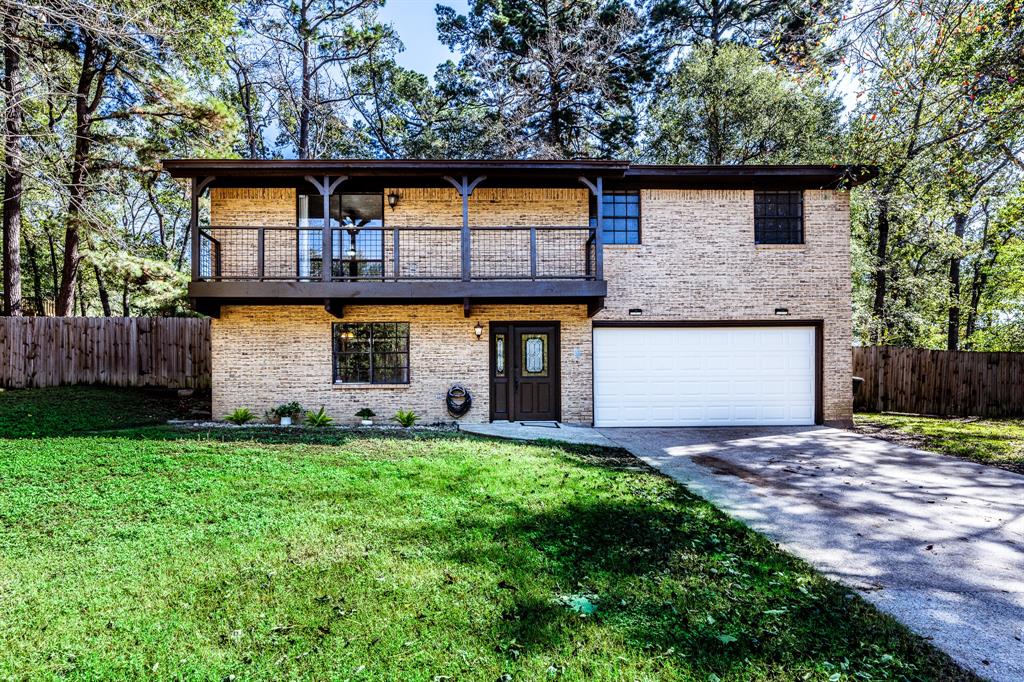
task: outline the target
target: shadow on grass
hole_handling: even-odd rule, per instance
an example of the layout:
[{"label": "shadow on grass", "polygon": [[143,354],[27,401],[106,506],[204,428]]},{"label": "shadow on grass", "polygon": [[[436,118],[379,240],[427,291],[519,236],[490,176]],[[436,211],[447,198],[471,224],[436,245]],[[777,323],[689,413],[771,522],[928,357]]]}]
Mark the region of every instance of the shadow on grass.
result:
[{"label": "shadow on grass", "polygon": [[[495,625],[499,641],[516,656],[531,653],[555,656],[578,645],[581,628],[590,623],[611,629],[628,646],[664,661],[665,671],[683,669],[692,674],[747,679],[761,674],[789,676],[807,672],[810,679],[829,679],[833,673],[868,675],[867,679],[981,680],[893,619],[881,613],[850,590],[821,576],[800,560],[781,551],[774,543],[725,515],[624,451],[591,446],[549,444],[579,467],[610,467],[627,470],[624,490],[612,498],[593,496],[537,513],[509,500],[512,521],[494,524],[475,517],[430,523],[393,538],[396,543],[448,547],[443,560],[506,576],[497,584],[503,607]],[[459,546],[450,539],[469,532],[491,538],[487,548]],[[543,580],[532,579],[536,554],[542,556]],[[647,476],[662,477],[664,485],[650,485]],[[539,589],[541,583],[554,584],[554,591]]]}]

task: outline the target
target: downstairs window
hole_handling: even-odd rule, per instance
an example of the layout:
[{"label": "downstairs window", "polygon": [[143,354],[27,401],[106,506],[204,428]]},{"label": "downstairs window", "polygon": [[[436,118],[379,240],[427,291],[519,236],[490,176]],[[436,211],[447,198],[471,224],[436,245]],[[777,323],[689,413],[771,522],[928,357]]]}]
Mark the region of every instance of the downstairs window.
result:
[{"label": "downstairs window", "polygon": [[409,323],[333,323],[333,380],[335,384],[356,383],[385,384],[409,384]]}]

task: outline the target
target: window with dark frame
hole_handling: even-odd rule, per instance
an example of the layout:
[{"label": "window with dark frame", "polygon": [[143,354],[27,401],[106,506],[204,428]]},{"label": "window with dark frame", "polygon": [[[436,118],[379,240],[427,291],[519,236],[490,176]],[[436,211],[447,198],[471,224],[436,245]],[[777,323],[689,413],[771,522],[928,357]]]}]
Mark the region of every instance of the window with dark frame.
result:
[{"label": "window with dark frame", "polygon": [[[616,190],[603,192],[603,227],[602,236],[604,244],[640,244],[640,196],[638,191],[630,190]],[[595,227],[597,223],[597,208],[596,197],[591,194],[590,199],[590,226]]]},{"label": "window with dark frame", "polygon": [[803,206],[803,191],[754,191],[755,244],[804,244]]},{"label": "window with dark frame", "polygon": [[382,323],[334,323],[332,332],[333,368],[333,380],[335,384],[358,383],[381,384],[409,384],[409,323]]},{"label": "window with dark frame", "polygon": [[[384,275],[383,248],[384,197],[382,192],[338,193],[330,196],[330,206],[332,233],[332,278],[343,280],[381,279]],[[298,250],[298,276],[303,279],[320,279],[322,275],[323,199],[319,194],[300,194],[297,198]]]}]

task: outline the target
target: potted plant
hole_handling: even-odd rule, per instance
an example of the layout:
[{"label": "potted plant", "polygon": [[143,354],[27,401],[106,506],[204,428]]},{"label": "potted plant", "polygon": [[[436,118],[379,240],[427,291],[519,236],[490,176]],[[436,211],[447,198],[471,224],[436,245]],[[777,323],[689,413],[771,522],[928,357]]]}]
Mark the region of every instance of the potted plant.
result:
[{"label": "potted plant", "polygon": [[276,419],[281,426],[291,426],[294,420],[301,416],[304,410],[298,402],[293,401],[278,406],[269,411],[268,415]]},{"label": "potted plant", "polygon": [[361,426],[373,426],[372,418],[375,416],[375,412],[368,408],[363,408],[354,414],[361,419]]}]

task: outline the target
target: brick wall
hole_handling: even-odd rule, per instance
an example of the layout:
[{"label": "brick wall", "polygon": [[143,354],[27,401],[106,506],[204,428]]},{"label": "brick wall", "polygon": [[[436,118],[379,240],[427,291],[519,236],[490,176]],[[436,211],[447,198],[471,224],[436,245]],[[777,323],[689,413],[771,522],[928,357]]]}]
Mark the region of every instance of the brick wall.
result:
[{"label": "brick wall", "polygon": [[851,297],[849,199],[848,192],[809,190],[804,192],[805,244],[760,246],[754,244],[753,191],[737,190],[646,190],[641,193],[642,244],[604,246],[605,275],[609,290],[605,309],[594,318],[601,320],[638,320],[628,315],[629,308],[642,308],[644,320],[737,320],[776,319],[774,308],[788,308],[791,319],[818,318],[824,319],[824,415],[827,422],[845,422],[852,419],[851,362]]},{"label": "brick wall", "polygon": [[[610,291],[599,320],[629,319],[629,308],[642,308],[644,319],[671,320],[775,319],[775,307],[789,308],[791,318],[824,319],[824,411],[827,422],[843,422],[852,419],[851,376],[851,297],[848,192],[805,191],[805,245],[756,246],[753,231],[753,192],[740,190],[647,190],[642,193],[642,244],[605,246],[605,275]],[[346,319],[369,321],[408,320],[411,326],[413,384],[404,388],[332,388],[330,368],[330,317],[320,308],[226,308],[213,327],[213,377],[217,415],[244,404],[259,410],[294,398],[315,407],[322,403],[339,418],[367,405],[384,415],[400,407],[412,408],[432,419],[447,418],[439,396],[455,381],[467,383],[476,396],[476,405],[467,419],[487,420],[487,341],[474,342],[471,330],[477,320],[562,320],[563,419],[584,422],[591,420],[590,324],[580,306],[474,306],[472,319],[463,318],[460,306],[346,307]],[[470,203],[473,225],[584,225],[587,219],[587,193],[583,190],[502,190],[478,187]],[[294,224],[295,190],[213,190],[213,216],[221,224]],[[402,198],[396,210],[385,207],[385,222],[395,226],[460,226],[462,203],[453,189],[399,189]],[[437,235],[413,235],[435,245],[414,258],[403,235],[402,274],[426,274],[458,266],[458,241]],[[493,237],[507,241],[497,246],[475,240],[479,252],[506,253],[520,237],[513,233]]]},{"label": "brick wall", "polygon": [[[591,330],[584,306],[474,306],[472,318],[463,317],[462,305],[407,306],[346,306],[345,322],[410,322],[410,384],[382,386],[332,385],[331,324],[338,321],[318,306],[224,306],[220,318],[211,322],[212,356],[213,415],[218,418],[243,405],[261,416],[266,409],[295,399],[313,410],[322,405],[339,421],[355,421],[354,413],[364,406],[373,409],[380,418],[389,418],[398,409],[413,409],[428,422],[451,421],[444,404],[444,395],[452,384],[461,383],[471,390],[475,405],[462,421],[484,422],[489,420],[488,321],[561,321],[562,408],[564,421],[582,423],[591,422]],[[473,331],[478,320],[485,328],[482,340],[477,340]]]},{"label": "brick wall", "polygon": [[[274,227],[296,227],[296,190],[280,188],[213,188],[211,192],[210,206],[211,226]],[[221,275],[225,277],[252,278],[257,277],[257,233],[253,230],[210,229],[209,233],[220,242]],[[264,243],[266,268],[264,273],[265,277],[294,277],[297,271],[297,238],[295,230],[266,230]]]}]

